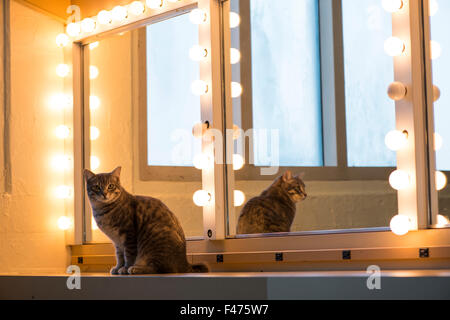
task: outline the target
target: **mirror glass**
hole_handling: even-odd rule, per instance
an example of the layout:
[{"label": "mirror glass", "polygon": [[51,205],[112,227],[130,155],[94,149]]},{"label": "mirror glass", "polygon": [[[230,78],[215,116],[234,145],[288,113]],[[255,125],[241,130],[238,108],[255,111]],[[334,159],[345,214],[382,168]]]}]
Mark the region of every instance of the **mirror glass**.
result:
[{"label": "mirror glass", "polygon": [[[199,64],[189,59],[189,51],[191,47],[198,44],[199,36],[198,27],[190,22],[188,12],[138,29],[98,39],[84,47],[84,56],[89,65],[89,72],[86,72],[85,107],[86,112],[85,125],[89,124],[90,130],[86,130],[90,138],[85,140],[87,160],[93,173],[108,173],[121,166],[121,184],[130,194],[148,196],[159,199],[178,217],[187,238],[200,237],[203,233],[202,208],[195,205],[192,199],[194,192],[202,188],[200,172],[193,167],[192,159],[201,147],[201,143],[192,136],[192,125],[201,121],[200,99],[191,92],[191,83],[199,78]],[[107,240],[93,223],[92,242],[101,242]],[[86,213],[86,222],[91,224],[92,214],[87,200]]]},{"label": "mirror glass", "polygon": [[379,0],[356,1],[352,0],[332,1],[304,0],[230,0],[230,29],[223,32],[230,36],[224,38],[224,47],[230,50],[231,67],[227,64],[224,69],[231,70],[231,85],[232,105],[227,108],[233,112],[233,123],[227,126],[241,129],[235,138],[233,152],[235,209],[229,214],[228,235],[257,234],[388,227],[392,217],[398,213],[397,194],[387,180],[396,167],[396,152],[389,150],[385,142],[386,134],[395,129],[395,103],[386,95],[386,88],[394,79],[393,58],[384,52],[384,41],[393,35],[391,15],[384,11]]},{"label": "mirror glass", "polygon": [[448,107],[450,104],[450,76],[448,72],[450,69],[450,39],[447,33],[450,27],[450,2],[441,0],[430,0],[431,39],[432,73],[433,83],[435,87],[435,101],[433,111],[434,119],[435,155],[437,171],[436,174],[436,185],[439,197],[438,225],[443,226],[448,225],[450,228],[450,188],[447,187],[447,179],[450,169],[450,128],[448,125],[448,119],[450,119],[450,110]]}]

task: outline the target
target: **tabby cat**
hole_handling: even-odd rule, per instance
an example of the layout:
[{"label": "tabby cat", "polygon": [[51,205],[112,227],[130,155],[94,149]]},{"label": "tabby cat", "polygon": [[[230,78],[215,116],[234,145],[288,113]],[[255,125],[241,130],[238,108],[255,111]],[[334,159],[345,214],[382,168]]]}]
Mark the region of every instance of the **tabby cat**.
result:
[{"label": "tabby cat", "polygon": [[273,184],[259,196],[249,200],[242,210],[238,221],[237,234],[249,234],[270,233],[289,232],[296,213],[296,204],[306,198],[305,185],[300,176],[293,176],[291,172],[287,171],[284,175],[275,180]]},{"label": "tabby cat", "polygon": [[95,174],[88,170],[84,171],[88,195],[95,220],[100,230],[106,234],[113,242],[116,252],[117,265],[111,269],[111,274],[148,274],[171,273],[208,272],[208,268],[203,264],[192,265],[187,261],[185,236],[181,226],[174,214],[159,200],[151,197],[135,196],[128,193],[120,184],[120,178],[121,166],[110,173]]}]

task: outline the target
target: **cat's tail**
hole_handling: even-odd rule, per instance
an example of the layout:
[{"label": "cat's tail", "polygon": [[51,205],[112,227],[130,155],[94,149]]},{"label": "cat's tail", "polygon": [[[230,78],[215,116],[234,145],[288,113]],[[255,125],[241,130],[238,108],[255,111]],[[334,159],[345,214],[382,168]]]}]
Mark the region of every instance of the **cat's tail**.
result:
[{"label": "cat's tail", "polygon": [[207,265],[203,264],[192,264],[194,265],[190,265],[190,272],[195,273],[208,273],[209,271],[209,269]]}]

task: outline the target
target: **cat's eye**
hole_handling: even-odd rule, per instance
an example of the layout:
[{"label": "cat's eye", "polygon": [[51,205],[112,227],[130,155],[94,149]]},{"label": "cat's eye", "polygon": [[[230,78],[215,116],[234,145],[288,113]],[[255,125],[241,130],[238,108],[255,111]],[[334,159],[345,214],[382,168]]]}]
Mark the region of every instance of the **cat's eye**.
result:
[{"label": "cat's eye", "polygon": [[108,190],[111,191],[115,190],[115,185],[113,184],[109,184],[108,186]]},{"label": "cat's eye", "polygon": [[100,187],[96,185],[91,188],[93,190],[91,191],[98,192],[100,191]]}]

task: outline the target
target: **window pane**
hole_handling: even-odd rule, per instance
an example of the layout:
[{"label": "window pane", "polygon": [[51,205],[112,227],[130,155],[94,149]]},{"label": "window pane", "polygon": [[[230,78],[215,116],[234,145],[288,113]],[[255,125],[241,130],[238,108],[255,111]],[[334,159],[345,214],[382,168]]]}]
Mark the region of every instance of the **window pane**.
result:
[{"label": "window pane", "polygon": [[[318,3],[314,0],[252,1],[250,3],[251,18],[253,109],[253,129],[279,130],[280,166],[323,166],[322,147],[320,68],[320,62],[318,16]],[[255,143],[255,166],[268,166],[266,152],[258,148],[258,143]]]},{"label": "window pane", "polygon": [[382,8],[380,0],[343,0],[344,65],[345,75],[345,85],[347,132],[348,166],[353,167],[373,167],[396,166],[396,153],[388,150],[384,142],[386,133],[396,128],[395,117],[395,104],[388,97],[386,93],[387,87],[393,80],[393,59],[384,52],[384,41],[392,35],[392,24],[391,15],[386,13]]},{"label": "window pane", "polygon": [[148,93],[148,164],[154,166],[192,166],[192,158],[201,151],[201,145],[199,140],[194,139],[191,133],[193,125],[201,121],[200,99],[191,93],[191,83],[199,78],[199,64],[189,59],[189,50],[194,44],[198,44],[198,27],[190,22],[188,15],[182,15],[147,27],[147,61]]}]

